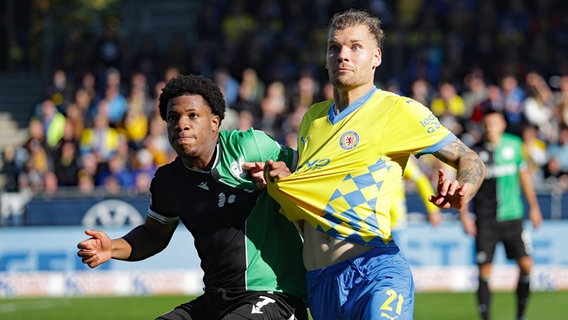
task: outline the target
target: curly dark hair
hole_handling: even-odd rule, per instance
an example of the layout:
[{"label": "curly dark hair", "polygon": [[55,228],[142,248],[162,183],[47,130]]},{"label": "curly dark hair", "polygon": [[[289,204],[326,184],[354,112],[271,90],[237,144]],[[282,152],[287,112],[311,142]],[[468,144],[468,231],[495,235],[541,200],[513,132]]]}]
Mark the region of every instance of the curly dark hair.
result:
[{"label": "curly dark hair", "polygon": [[223,95],[219,87],[211,80],[205,77],[198,75],[180,75],[168,81],[159,97],[159,109],[161,118],[166,122],[166,115],[168,103],[171,99],[184,95],[200,95],[207,103],[213,114],[220,117],[220,122],[223,120],[226,107],[226,103]]}]

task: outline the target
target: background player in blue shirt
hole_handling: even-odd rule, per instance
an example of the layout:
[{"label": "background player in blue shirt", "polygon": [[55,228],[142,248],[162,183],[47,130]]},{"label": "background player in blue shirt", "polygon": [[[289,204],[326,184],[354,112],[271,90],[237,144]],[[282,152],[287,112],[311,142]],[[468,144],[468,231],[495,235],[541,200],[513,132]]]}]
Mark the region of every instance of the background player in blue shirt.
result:
[{"label": "background player in blue shirt", "polygon": [[165,320],[216,319],[291,319],[308,320],[305,304],[305,270],[302,263],[301,239],[294,225],[278,213],[278,206],[265,191],[258,191],[242,167],[243,162],[277,159],[294,168],[296,156],[294,151],[277,143],[268,135],[259,131],[218,131],[225,112],[225,102],[219,88],[210,80],[201,76],[183,75],[170,80],[161,93],[159,106],[161,116],[167,123],[168,137],[178,156],[172,163],[160,167],[156,172],[150,188],[151,200],[145,223],[120,238],[111,240],[105,232],[94,230],[85,231],[91,238],[78,243],[79,255],[84,263],[93,268],[112,259],[138,261],[158,253],[166,247],[181,220],[193,236],[204,274],[205,293],[193,301],[183,304],[157,319]]}]

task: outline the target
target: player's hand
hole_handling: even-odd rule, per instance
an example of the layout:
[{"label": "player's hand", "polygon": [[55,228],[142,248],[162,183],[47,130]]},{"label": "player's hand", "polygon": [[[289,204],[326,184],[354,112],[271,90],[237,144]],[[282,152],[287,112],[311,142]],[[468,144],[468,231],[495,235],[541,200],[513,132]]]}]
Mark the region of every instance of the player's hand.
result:
[{"label": "player's hand", "polygon": [[246,171],[250,171],[251,176],[253,181],[258,189],[261,190],[266,188],[266,181],[264,175],[264,173],[265,163],[261,162],[246,162],[242,164],[242,169]]},{"label": "player's hand", "polygon": [[466,217],[462,217],[461,220],[463,227],[465,233],[467,234],[475,237],[477,234],[477,229],[474,221],[468,216]]},{"label": "player's hand", "polygon": [[268,160],[265,165],[264,172],[265,170],[265,177],[271,181],[274,181],[275,178],[279,179],[287,177],[291,175],[291,173],[285,162],[281,161],[278,161]]},{"label": "player's hand", "polygon": [[433,211],[428,213],[428,218],[430,223],[433,227],[437,227],[442,221],[443,218],[441,213],[438,209],[438,211]]},{"label": "player's hand", "polygon": [[77,255],[82,258],[82,262],[86,264],[91,268],[94,268],[106,262],[111,259],[112,253],[112,245],[111,240],[106,233],[96,230],[86,230],[84,233],[92,237],[81,242],[77,245],[78,251]]},{"label": "player's hand", "polygon": [[446,179],[444,171],[440,168],[438,171],[439,174],[437,186],[437,194],[430,196],[428,200],[435,205],[441,208],[446,209],[452,208],[459,209],[466,205],[467,200],[466,198],[467,192],[470,187],[468,183],[460,186],[458,181],[454,180]]},{"label": "player's hand", "polygon": [[536,208],[529,210],[529,217],[532,223],[533,228],[537,229],[541,224],[543,219],[542,216],[540,209]]}]

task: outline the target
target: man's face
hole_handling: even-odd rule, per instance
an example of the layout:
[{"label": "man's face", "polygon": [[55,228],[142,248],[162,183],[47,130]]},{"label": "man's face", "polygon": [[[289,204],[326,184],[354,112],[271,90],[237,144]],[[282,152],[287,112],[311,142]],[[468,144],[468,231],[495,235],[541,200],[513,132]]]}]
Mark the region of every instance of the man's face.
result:
[{"label": "man's face", "polygon": [[499,113],[492,113],[485,116],[484,120],[483,125],[485,132],[486,139],[491,143],[498,143],[500,139],[501,135],[502,135],[506,128],[506,121],[503,115]]},{"label": "man's face", "polygon": [[368,27],[364,25],[357,25],[340,30],[331,30],[329,34],[327,47],[326,64],[330,81],[337,87],[341,89],[351,89],[374,81],[374,74],[375,70],[381,63],[381,51],[374,37],[369,31]]},{"label": "man's face", "polygon": [[166,113],[168,137],[173,148],[182,159],[189,160],[190,163],[199,158],[210,156],[217,140],[220,117],[212,113],[210,108],[201,95],[183,95],[172,99],[169,101]]}]

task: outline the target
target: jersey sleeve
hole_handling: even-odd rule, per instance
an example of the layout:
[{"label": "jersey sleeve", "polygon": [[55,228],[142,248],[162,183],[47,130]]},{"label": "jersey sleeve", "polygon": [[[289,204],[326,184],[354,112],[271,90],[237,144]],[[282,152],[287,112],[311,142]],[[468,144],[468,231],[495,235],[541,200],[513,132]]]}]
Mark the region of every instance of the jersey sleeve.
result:
[{"label": "jersey sleeve", "polygon": [[177,223],[180,217],[176,214],[178,208],[174,206],[179,202],[175,197],[175,192],[168,191],[172,188],[172,183],[168,183],[167,174],[166,172],[172,169],[173,164],[169,164],[158,169],[155,174],[151,182],[150,189],[150,201],[147,216],[163,224]]},{"label": "jersey sleeve", "polygon": [[429,154],[439,151],[457,138],[451,131],[442,125],[437,117],[426,107],[417,101],[408,98],[401,101],[396,109],[397,117],[402,123],[399,123],[398,128],[393,130],[403,130],[400,137],[402,138],[397,142],[406,149],[401,151],[411,153],[419,157],[424,154]]}]

